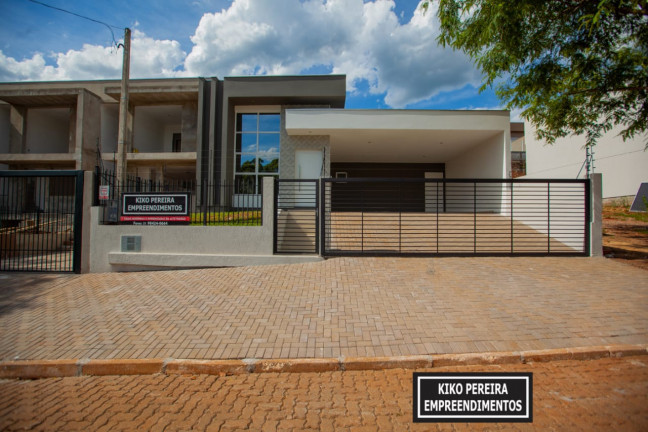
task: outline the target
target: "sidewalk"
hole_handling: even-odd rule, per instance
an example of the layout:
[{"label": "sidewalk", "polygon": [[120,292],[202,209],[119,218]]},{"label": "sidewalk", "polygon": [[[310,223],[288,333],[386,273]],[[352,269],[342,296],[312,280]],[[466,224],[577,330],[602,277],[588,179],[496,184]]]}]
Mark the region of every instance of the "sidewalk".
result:
[{"label": "sidewalk", "polygon": [[369,356],[390,356],[533,350],[621,344],[648,344],[648,271],[600,258],[340,258],[308,264],[121,274],[51,275],[0,273],[0,361],[34,359],[143,359],[327,358]]},{"label": "sidewalk", "polygon": [[438,423],[412,424],[412,370],[359,371],[279,374],[273,373],[229,376],[197,375],[167,375],[83,377],[39,380],[0,380],[0,430],[125,431],[224,431],[241,430],[264,431],[387,431],[492,430],[645,431],[648,427],[648,356],[584,361],[560,361],[519,365],[502,365],[437,368],[434,372],[533,372],[533,423],[480,423],[462,424]]}]

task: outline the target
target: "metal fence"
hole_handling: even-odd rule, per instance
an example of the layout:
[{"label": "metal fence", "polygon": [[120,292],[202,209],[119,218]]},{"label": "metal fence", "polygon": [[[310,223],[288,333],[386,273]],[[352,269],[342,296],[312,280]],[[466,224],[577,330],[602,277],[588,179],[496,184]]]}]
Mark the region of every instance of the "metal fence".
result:
[{"label": "metal fence", "polygon": [[83,171],[0,171],[0,271],[59,272],[80,272],[82,207],[83,191]]},{"label": "metal fence", "polygon": [[[114,173],[97,169],[95,173],[94,192],[94,204],[104,208],[101,224],[115,224],[120,222],[120,199],[123,193],[146,192],[189,193],[191,197],[190,202],[190,225],[199,226],[258,226],[262,224],[262,212],[263,202],[261,189],[258,194],[247,193],[246,185],[238,182],[198,183],[194,181],[176,180],[155,181],[129,175],[123,184],[117,180]],[[108,186],[107,195],[100,199],[100,186]]]},{"label": "metal fence", "polygon": [[322,210],[320,217],[322,255],[574,255],[589,256],[590,189],[588,180],[472,179],[324,179],[321,184]]}]

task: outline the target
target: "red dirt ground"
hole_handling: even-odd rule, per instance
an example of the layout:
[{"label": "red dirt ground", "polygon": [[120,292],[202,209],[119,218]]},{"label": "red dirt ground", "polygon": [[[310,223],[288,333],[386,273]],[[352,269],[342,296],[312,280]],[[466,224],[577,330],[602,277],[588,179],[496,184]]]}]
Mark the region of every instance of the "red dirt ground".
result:
[{"label": "red dirt ground", "polygon": [[603,211],[603,245],[604,255],[609,258],[619,260],[638,267],[648,270],[648,213],[630,213],[627,207],[615,206],[604,206]]}]

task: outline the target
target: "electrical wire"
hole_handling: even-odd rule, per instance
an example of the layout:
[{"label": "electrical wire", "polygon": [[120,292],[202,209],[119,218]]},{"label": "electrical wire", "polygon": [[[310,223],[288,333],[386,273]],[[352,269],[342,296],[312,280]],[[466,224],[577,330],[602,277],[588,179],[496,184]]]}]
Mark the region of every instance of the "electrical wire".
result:
[{"label": "electrical wire", "polygon": [[125,28],[108,24],[102,21],[98,20],[82,15],[78,14],[74,12],[47,4],[37,0],[27,0],[33,3],[38,4],[42,6],[56,10],[73,15],[77,17],[91,21],[105,26],[110,31],[114,45],[118,46],[114,33],[112,29],[126,30]]}]

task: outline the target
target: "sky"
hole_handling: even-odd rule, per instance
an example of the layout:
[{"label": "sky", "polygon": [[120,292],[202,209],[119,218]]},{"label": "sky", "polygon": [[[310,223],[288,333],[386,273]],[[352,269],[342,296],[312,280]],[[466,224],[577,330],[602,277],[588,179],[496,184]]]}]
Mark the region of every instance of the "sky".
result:
[{"label": "sky", "polygon": [[464,54],[437,45],[438,22],[433,8],[425,14],[418,8],[419,0],[102,0],[40,0],[44,3],[102,21],[114,27],[112,35],[108,27],[24,0],[0,0],[0,82],[105,79],[121,77],[122,50],[115,47],[114,41],[123,42],[123,27],[132,29],[131,78],[264,75],[343,74],[348,78],[346,108],[416,109],[502,109],[492,89],[479,92],[481,74]]}]

